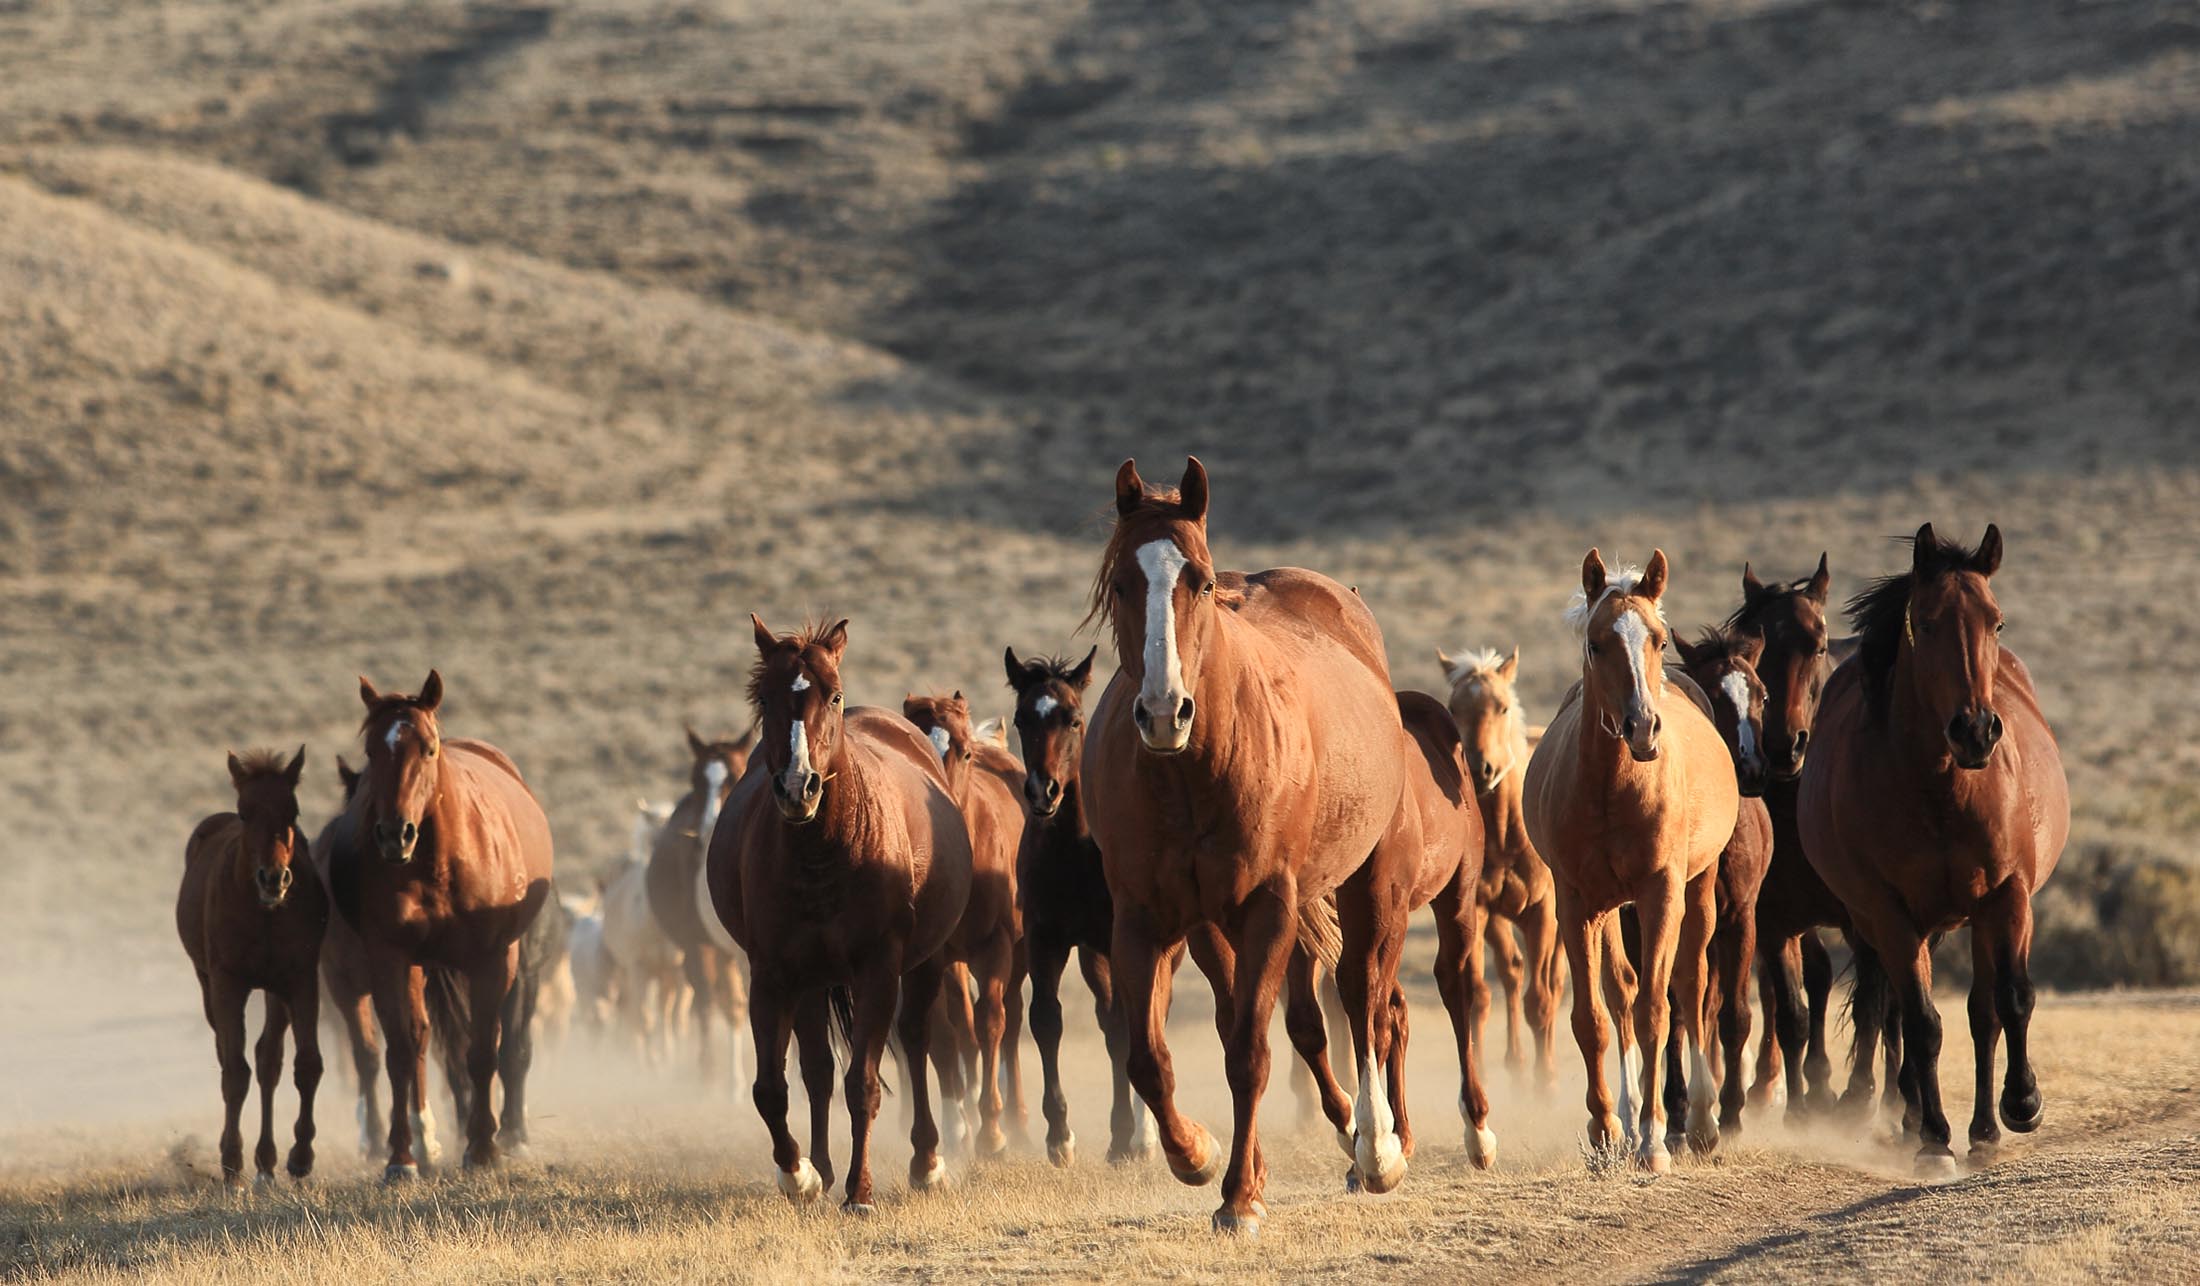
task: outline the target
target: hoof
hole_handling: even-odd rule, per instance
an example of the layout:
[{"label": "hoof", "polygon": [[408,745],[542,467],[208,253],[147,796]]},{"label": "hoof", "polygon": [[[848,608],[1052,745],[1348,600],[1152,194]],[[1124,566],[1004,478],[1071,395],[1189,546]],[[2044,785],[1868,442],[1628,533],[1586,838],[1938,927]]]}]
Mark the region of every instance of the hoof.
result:
[{"label": "hoof", "polygon": [[420,1166],[416,1163],[393,1163],[386,1167],[383,1179],[384,1185],[393,1186],[414,1183],[420,1178]]},{"label": "hoof", "polygon": [[1065,1132],[1064,1137],[1058,1142],[1049,1141],[1047,1151],[1050,1162],[1058,1168],[1068,1168],[1074,1164],[1076,1139],[1073,1132]]},{"label": "hoof", "polygon": [[778,1171],[777,1180],[780,1191],[792,1202],[799,1205],[814,1202],[823,1190],[823,1181],[808,1158],[799,1159],[794,1171]]},{"label": "hoof", "polygon": [[1106,1158],[1110,1166],[1121,1166],[1146,1161],[1152,1158],[1154,1148],[1142,1144],[1135,1143],[1126,1147],[1120,1148],[1111,1147]]},{"label": "hoof", "polygon": [[272,1171],[268,1170],[258,1170],[255,1174],[251,1184],[255,1190],[268,1188],[273,1184],[274,1178]]},{"label": "hoof", "polygon": [[1965,1162],[1968,1168],[1974,1171],[1985,1169],[1993,1164],[1998,1158],[2000,1150],[2000,1140],[1996,1138],[1972,1138]]},{"label": "hoof", "polygon": [[531,1155],[531,1148],[526,1139],[518,1139],[507,1143],[500,1143],[501,1151],[506,1158],[517,1160],[524,1159]]},{"label": "hoof", "polygon": [[1345,1191],[1349,1194],[1359,1194],[1364,1191],[1365,1185],[1357,1166],[1352,1166],[1347,1169],[1344,1180]]},{"label": "hoof", "polygon": [[1008,1139],[1006,1134],[997,1122],[986,1126],[980,1132],[978,1138],[978,1153],[986,1157],[995,1157],[1004,1153],[1008,1146]]},{"label": "hoof", "polygon": [[1653,1175],[1662,1175],[1670,1172],[1672,1166],[1671,1153],[1663,1143],[1644,1143],[1635,1153],[1635,1163],[1638,1169]]},{"label": "hoof", "polygon": [[1476,1127],[1469,1131],[1466,1138],[1466,1151],[1471,1162],[1477,1169],[1488,1170],[1494,1166],[1497,1154],[1497,1138],[1493,1131],[1485,1127]]},{"label": "hoof", "polygon": [[1201,1125],[1188,1164],[1182,1164],[1174,1157],[1169,1158],[1169,1167],[1175,1178],[1189,1186],[1203,1186],[1214,1181],[1219,1173],[1223,1159],[1212,1135],[1205,1127]]},{"label": "hoof", "polygon": [[932,1191],[945,1188],[949,1181],[948,1169],[943,1158],[936,1154],[931,1157],[929,1164],[919,1171],[916,1159],[912,1158],[910,1183],[912,1189],[918,1191]]},{"label": "hoof", "polygon": [[871,1203],[846,1200],[841,1205],[842,1213],[849,1216],[866,1218],[875,1214],[875,1208]]},{"label": "hoof", "polygon": [[1373,1168],[1355,1167],[1367,1192],[1380,1195],[1393,1191],[1404,1181],[1408,1168],[1407,1162],[1394,1140],[1389,1148],[1377,1148]]},{"label": "hoof", "polygon": [[1217,1211],[1212,1220],[1213,1231],[1219,1235],[1231,1235],[1248,1239],[1258,1238],[1263,1216],[1253,1212],[1236,1213],[1226,1209]]},{"label": "hoof", "polygon": [[1343,1130],[1338,1130],[1335,1134],[1336,1141],[1340,1149],[1348,1159],[1357,1159],[1355,1140],[1352,1134]]},{"label": "hoof", "polygon": [[1716,1122],[1707,1118],[1690,1128],[1686,1135],[1689,1148],[1698,1156],[1708,1156],[1716,1151],[1721,1141],[1721,1131]]},{"label": "hoof", "polygon": [[1946,1147],[1927,1146],[1919,1151],[1914,1161],[1914,1172],[1921,1180],[1943,1180],[1956,1178],[1958,1167],[1952,1151]]},{"label": "hoof", "polygon": [[2012,1100],[2005,1096],[2000,1103],[2000,1118],[2005,1127],[2014,1133],[2028,1134],[2038,1130],[2044,1115],[2044,1104],[2036,1091],[2025,1100]]},{"label": "hoof", "polygon": [[478,1151],[469,1148],[462,1160],[462,1169],[468,1171],[496,1169],[500,1163],[500,1156],[497,1150],[492,1146]]},{"label": "hoof", "polygon": [[310,1150],[294,1148],[286,1161],[286,1171],[295,1180],[303,1180],[311,1174],[315,1158]]}]

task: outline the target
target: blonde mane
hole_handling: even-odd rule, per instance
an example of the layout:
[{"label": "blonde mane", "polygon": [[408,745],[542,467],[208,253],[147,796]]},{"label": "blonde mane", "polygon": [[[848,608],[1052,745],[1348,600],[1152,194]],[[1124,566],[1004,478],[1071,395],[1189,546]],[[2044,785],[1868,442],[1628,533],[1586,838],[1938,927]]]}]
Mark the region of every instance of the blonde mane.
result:
[{"label": "blonde mane", "polygon": [[[1597,608],[1606,600],[1615,596],[1626,597],[1634,594],[1643,574],[1643,568],[1630,564],[1609,573],[1605,587],[1594,602],[1590,602],[1584,589],[1576,588],[1562,619],[1578,638],[1585,638],[1589,622]],[[1667,624],[1661,600],[1652,603],[1652,610],[1661,625]]]}]

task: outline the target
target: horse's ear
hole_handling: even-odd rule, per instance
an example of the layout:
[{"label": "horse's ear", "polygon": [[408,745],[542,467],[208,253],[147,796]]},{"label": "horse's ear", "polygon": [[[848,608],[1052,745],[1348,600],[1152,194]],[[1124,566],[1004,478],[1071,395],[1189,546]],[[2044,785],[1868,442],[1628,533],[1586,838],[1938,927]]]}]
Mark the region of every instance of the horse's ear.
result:
[{"label": "horse's ear", "polygon": [[1498,671],[1499,676],[1509,683],[1513,682],[1516,678],[1519,666],[1519,650],[1516,643],[1505,661],[1499,666]]},{"label": "horse's ear", "polygon": [[1702,651],[1698,645],[1692,644],[1684,637],[1677,632],[1672,636],[1672,641],[1682,660],[1684,667],[1693,667]]},{"label": "horse's ear", "polygon": [[1097,644],[1088,650],[1087,656],[1065,676],[1071,685],[1082,692],[1089,684],[1092,676],[1092,668],[1097,652]]},{"label": "horse's ear", "polygon": [[769,653],[777,647],[778,637],[761,619],[758,615],[752,612],[751,618],[756,646],[760,652]]},{"label": "horse's ear", "polygon": [[1981,576],[1990,577],[1999,569],[2003,554],[2003,541],[1997,524],[1990,523],[1974,557],[1972,566]]},{"label": "horse's ear", "polygon": [[1116,506],[1119,516],[1128,516],[1142,504],[1145,496],[1145,484],[1136,467],[1135,458],[1125,460],[1118,470],[1115,481],[1115,492]]},{"label": "horse's ear", "polygon": [[1025,667],[1015,653],[1012,645],[1004,648],[1004,666],[1009,686],[1015,689],[1020,689],[1024,681]]},{"label": "horse's ear", "polygon": [[246,779],[242,762],[232,751],[227,754],[227,766],[234,787],[241,789]]},{"label": "horse's ear", "polygon": [[424,712],[432,714],[439,708],[443,695],[443,683],[437,670],[431,669],[415,701],[416,706]]},{"label": "horse's ear", "polygon": [[296,754],[285,769],[285,775],[291,787],[295,789],[301,780],[306,754],[306,747],[302,743]]},{"label": "horse's ear", "polygon": [[752,719],[751,723],[736,741],[735,746],[736,750],[744,754],[752,750],[758,738],[760,730],[760,722]]},{"label": "horse's ear", "polygon": [[1653,601],[1660,599],[1666,587],[1668,578],[1668,561],[1662,549],[1655,549],[1645,571],[1636,586],[1636,593]]},{"label": "horse's ear", "polygon": [[1187,456],[1186,468],[1180,483],[1180,507],[1184,516],[1195,522],[1204,522],[1208,513],[1209,489],[1207,472],[1201,461],[1195,456]]},{"label": "horse's ear", "polygon": [[1597,548],[1593,547],[1585,557],[1582,567],[1582,584],[1587,601],[1593,608],[1604,591],[1608,580],[1607,569]]},{"label": "horse's ear", "polygon": [[847,643],[847,628],[850,622],[846,617],[837,621],[820,635],[815,644],[832,656],[836,664],[844,653]]},{"label": "horse's ear", "polygon": [[1751,626],[1738,632],[1739,643],[1738,650],[1741,656],[1754,670],[1760,661],[1765,649],[1766,642],[1762,627]]},{"label": "horse's ear", "polygon": [[1436,650],[1436,657],[1443,675],[1448,681],[1454,679],[1457,666],[1456,662],[1439,646]]},{"label": "horse's ear", "polygon": [[692,756],[698,759],[702,758],[708,751],[708,744],[696,732],[691,725],[684,725],[686,740]]},{"label": "horse's ear", "polygon": [[1754,597],[1762,592],[1765,587],[1763,583],[1754,573],[1750,563],[1746,560],[1742,576],[1742,584],[1745,600]]},{"label": "horse's ear", "polygon": [[360,777],[358,772],[351,768],[340,753],[336,758],[336,769],[341,787],[347,801],[356,787]]},{"label": "horse's ear", "polygon": [[371,682],[365,676],[359,676],[359,693],[364,705],[371,708],[380,701],[381,695]]},{"label": "horse's ear", "polygon": [[1913,538],[1913,575],[1920,575],[1926,570],[1928,561],[1933,550],[1937,548],[1937,540],[1932,523],[1926,522],[1920,526]]},{"label": "horse's ear", "polygon": [[1830,571],[1826,552],[1822,552],[1815,571],[1805,587],[1806,596],[1821,604],[1827,601],[1830,593]]}]

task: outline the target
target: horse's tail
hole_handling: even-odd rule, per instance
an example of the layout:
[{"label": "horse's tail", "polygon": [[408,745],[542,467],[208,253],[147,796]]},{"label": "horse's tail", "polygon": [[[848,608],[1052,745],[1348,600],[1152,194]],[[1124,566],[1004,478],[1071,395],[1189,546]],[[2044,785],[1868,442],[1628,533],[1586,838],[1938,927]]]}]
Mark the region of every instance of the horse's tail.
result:
[{"label": "horse's tail", "polygon": [[1332,893],[1314,901],[1302,904],[1299,910],[1301,942],[1323,967],[1333,971],[1341,958],[1342,938],[1336,896]]},{"label": "horse's tail", "polygon": [[423,968],[425,1002],[428,1015],[431,1041],[453,1098],[458,1120],[466,1120],[471,1088],[467,1068],[471,1039],[471,1006],[466,978],[454,971],[437,967]]},{"label": "horse's tail", "polygon": [[[1846,1015],[1852,1031],[1860,1033],[1868,1028],[1876,1032],[1886,1030],[1893,996],[1886,972],[1875,951],[1859,942],[1851,940],[1852,985],[1846,1008]],[[1851,1044],[1851,1071],[1853,1076],[1858,1053],[1864,1046],[1864,1041],[1856,1040]]]},{"label": "horse's tail", "polygon": [[829,988],[827,997],[830,1014],[830,1031],[835,1053],[845,1065],[852,1064],[855,1055],[854,1034],[854,1003],[852,987],[840,985]]}]

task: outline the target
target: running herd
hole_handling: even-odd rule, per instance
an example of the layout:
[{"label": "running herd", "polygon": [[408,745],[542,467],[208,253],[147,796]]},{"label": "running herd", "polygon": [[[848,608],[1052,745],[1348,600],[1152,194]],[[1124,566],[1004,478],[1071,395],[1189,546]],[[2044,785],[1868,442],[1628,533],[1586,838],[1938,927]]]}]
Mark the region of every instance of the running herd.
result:
[{"label": "running herd", "polygon": [[[750,737],[692,745],[691,788],[582,920],[554,913],[550,826],[511,758],[487,743],[443,735],[439,675],[409,695],[360,684],[364,770],[345,773],[345,808],[308,844],[295,797],[305,755],[230,757],[238,804],[191,835],[177,916],[222,1064],[224,1177],[242,1184],[247,994],[266,991],[257,1175],[274,1172],[273,1097],[289,1028],[301,1106],[288,1173],[311,1172],[323,996],[348,1029],[369,1135],[383,1133],[373,1088],[377,1025],[390,1085],[386,1178],[413,1177],[428,1145],[426,1056],[440,1045],[474,1167],[526,1142],[526,1080],[549,961],[568,957],[591,997],[610,989],[605,942],[644,924],[658,945],[625,965],[628,992],[654,991],[661,1028],[682,991],[698,1017],[746,1015],[756,1059],[753,1091],[783,1193],[809,1202],[834,1181],[827,1130],[836,1069],[853,1125],[843,1207],[871,1209],[870,1144],[890,1037],[902,1051],[917,1190],[946,1183],[943,1141],[998,1153],[1022,1110],[1016,1054],[1027,978],[1049,1158],[1069,1166],[1077,1153],[1061,1082],[1061,977],[1075,953],[1114,1069],[1109,1160],[1161,1155],[1184,1183],[1221,1182],[1217,1230],[1258,1231],[1267,1171],[1257,1125],[1276,1004],[1360,1191],[1396,1188],[1415,1149],[1403,1085],[1409,1009],[1398,974],[1410,918],[1427,907],[1438,927],[1435,975],[1457,1056],[1466,1154],[1486,1168],[1498,1149],[1482,1078],[1486,943],[1504,985],[1509,1060],[1546,1090],[1557,1082],[1556,1017],[1571,974],[1572,1029],[1588,1074],[1588,1143],[1662,1172],[1680,1147],[1710,1153],[1753,1101],[1832,1111],[1825,1031],[1833,966],[1816,929],[1839,928],[1854,953],[1857,1052],[1843,1103],[1874,1109],[1878,1056],[1923,1170],[1954,1167],[1938,1076],[1942,1024],[1932,998],[1931,944],[1949,928],[1971,925],[1976,1156],[2043,1116],[2028,1049],[2030,901],[2067,839],[2069,802],[2058,753],[2022,662],[1999,644],[1999,530],[1967,549],[1919,529],[1908,566],[1852,598],[1853,639],[1829,638],[1830,571],[1770,585],[1743,571],[1743,601],[1728,622],[1685,640],[1666,621],[1667,557],[1617,569],[1589,550],[1568,621],[1580,641],[1579,680],[1539,732],[1517,698],[1519,654],[1439,655],[1449,702],[1393,687],[1381,629],[1356,591],[1311,570],[1221,571],[1208,550],[1208,473],[1192,459],[1175,488],[1151,485],[1126,461],[1089,605],[1119,667],[1089,704],[1094,661],[1004,657],[1022,762],[974,725],[964,697],[910,697],[901,712],[846,705],[849,621],[778,633],[755,616]],[[1233,1111],[1227,1145],[1179,1108],[1165,1022],[1174,976],[1187,953],[1211,985]],[[792,1039],[810,1107],[808,1151],[790,1130],[786,1057]],[[1745,1098],[1752,962],[1771,1021]],[[1340,1002],[1353,1090],[1332,1073],[1324,995]],[[1996,1116],[1992,1074],[2002,1034],[2009,1053]],[[1605,1077],[1617,1011],[1618,1106]]]}]

